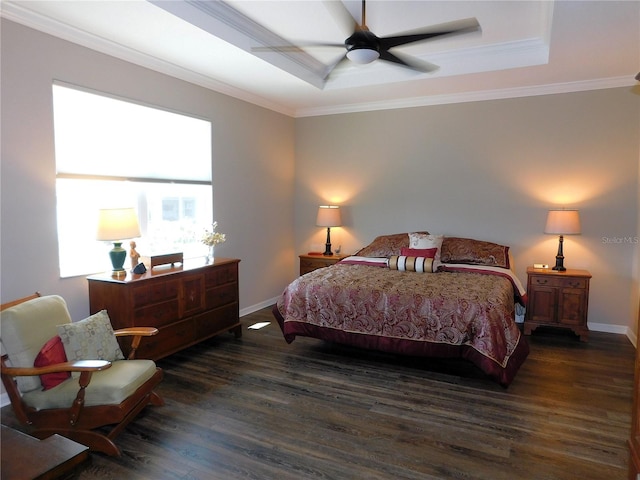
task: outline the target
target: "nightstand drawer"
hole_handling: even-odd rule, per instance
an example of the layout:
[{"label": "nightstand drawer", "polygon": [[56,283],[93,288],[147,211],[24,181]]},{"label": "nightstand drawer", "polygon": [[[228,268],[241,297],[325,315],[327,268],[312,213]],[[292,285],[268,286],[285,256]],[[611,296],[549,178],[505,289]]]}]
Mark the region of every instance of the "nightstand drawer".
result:
[{"label": "nightstand drawer", "polygon": [[318,268],[322,268],[328,266],[329,264],[324,259],[320,258],[321,259],[301,259],[300,262],[300,268],[309,269],[313,270]]},{"label": "nightstand drawer", "polygon": [[346,257],[346,255],[337,254],[329,256],[319,255],[311,255],[308,254],[299,256],[300,261],[299,266],[300,276],[320,268],[331,266]]},{"label": "nightstand drawer", "polygon": [[587,286],[587,279],[583,278],[578,278],[574,277],[568,278],[562,278],[543,276],[532,276],[530,280],[532,286],[540,286],[559,287],[570,288],[585,289]]}]

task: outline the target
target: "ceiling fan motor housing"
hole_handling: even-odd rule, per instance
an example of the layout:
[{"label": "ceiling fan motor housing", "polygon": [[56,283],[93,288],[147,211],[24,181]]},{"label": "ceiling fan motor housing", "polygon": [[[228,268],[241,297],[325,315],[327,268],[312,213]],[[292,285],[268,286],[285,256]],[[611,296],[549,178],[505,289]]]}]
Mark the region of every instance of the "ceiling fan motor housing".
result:
[{"label": "ceiling fan motor housing", "polygon": [[368,30],[358,30],[345,40],[345,46],[347,49],[347,58],[355,63],[365,64],[370,63],[379,58],[380,45],[379,38],[374,34]]}]

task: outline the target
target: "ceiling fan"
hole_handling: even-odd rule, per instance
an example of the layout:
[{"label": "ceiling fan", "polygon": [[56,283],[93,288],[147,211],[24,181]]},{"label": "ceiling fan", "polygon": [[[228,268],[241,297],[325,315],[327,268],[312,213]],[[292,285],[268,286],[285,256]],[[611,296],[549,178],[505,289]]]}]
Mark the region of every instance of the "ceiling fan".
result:
[{"label": "ceiling fan", "polygon": [[337,47],[346,49],[344,54],[332,65],[326,70],[324,79],[328,78],[332,71],[341,64],[347,61],[351,61],[357,64],[367,64],[379,59],[421,72],[431,72],[440,68],[433,64],[395,52],[390,52],[393,48],[409,44],[450,36],[480,31],[480,26],[476,18],[470,18],[434,25],[420,30],[384,37],[379,37],[369,30],[366,24],[366,0],[362,0],[362,19],[360,24],[351,16],[342,1],[324,1],[327,6],[342,23],[346,23],[353,32],[343,43],[307,43],[297,46],[272,46],[254,48],[253,51],[302,51],[304,47]]}]

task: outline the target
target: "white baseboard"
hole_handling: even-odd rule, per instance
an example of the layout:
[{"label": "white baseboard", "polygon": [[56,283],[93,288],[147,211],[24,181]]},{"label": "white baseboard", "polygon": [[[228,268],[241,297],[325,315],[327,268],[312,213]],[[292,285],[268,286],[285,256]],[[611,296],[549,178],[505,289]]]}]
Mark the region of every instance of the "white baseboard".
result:
[{"label": "white baseboard", "polygon": [[590,331],[609,333],[619,334],[627,336],[630,341],[634,347],[637,347],[637,339],[632,330],[628,327],[623,326],[619,325],[603,324],[599,323],[588,323],[588,327]]},{"label": "white baseboard", "polygon": [[252,306],[241,309],[239,313],[240,317],[242,317],[250,314],[267,307],[275,304],[279,297],[274,297],[274,298],[266,300]]},{"label": "white baseboard", "polygon": [[588,323],[588,327],[590,331],[609,333],[614,333],[619,334],[628,335],[629,328],[624,326],[618,325],[614,325],[598,323]]}]

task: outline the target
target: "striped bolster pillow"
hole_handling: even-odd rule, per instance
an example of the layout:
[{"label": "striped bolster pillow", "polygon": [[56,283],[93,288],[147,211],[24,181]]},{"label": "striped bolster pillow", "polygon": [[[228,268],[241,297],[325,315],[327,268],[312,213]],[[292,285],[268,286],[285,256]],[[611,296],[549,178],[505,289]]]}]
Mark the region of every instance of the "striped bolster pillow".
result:
[{"label": "striped bolster pillow", "polygon": [[424,273],[432,273],[433,258],[425,257],[404,256],[402,255],[399,256],[395,255],[389,258],[389,268],[393,270]]}]

